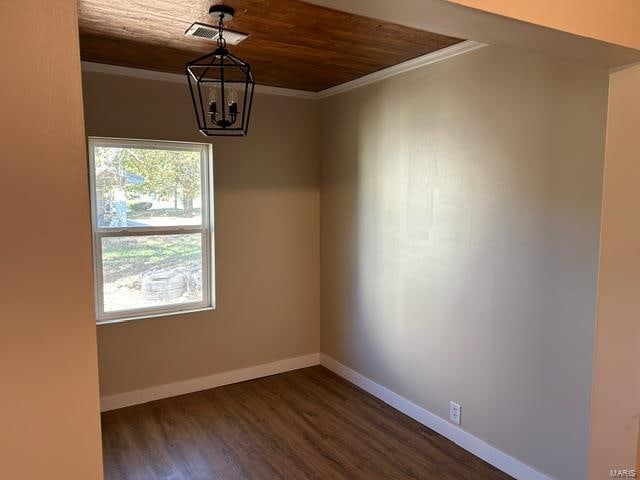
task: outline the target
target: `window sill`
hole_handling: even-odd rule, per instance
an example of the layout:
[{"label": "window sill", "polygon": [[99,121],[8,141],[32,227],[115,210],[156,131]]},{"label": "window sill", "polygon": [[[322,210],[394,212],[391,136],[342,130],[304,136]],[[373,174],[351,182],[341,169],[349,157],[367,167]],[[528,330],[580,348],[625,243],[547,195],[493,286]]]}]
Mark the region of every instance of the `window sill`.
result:
[{"label": "window sill", "polygon": [[96,323],[98,325],[104,325],[128,322],[138,320],[149,319],[168,316],[181,315],[199,312],[216,310],[212,305],[207,307],[203,307],[185,310],[172,311],[159,313],[154,313],[121,318],[107,319],[97,320]]}]

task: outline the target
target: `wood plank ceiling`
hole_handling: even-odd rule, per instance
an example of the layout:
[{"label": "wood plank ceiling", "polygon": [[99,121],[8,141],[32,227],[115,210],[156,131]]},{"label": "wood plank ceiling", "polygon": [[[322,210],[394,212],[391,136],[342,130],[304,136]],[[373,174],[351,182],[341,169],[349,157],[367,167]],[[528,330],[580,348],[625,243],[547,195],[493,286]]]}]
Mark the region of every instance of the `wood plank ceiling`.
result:
[{"label": "wood plank ceiling", "polygon": [[[229,28],[249,33],[249,37],[239,45],[229,47],[233,53],[251,64],[258,84],[312,91],[319,91],[454,44],[461,40],[382,21],[333,10],[296,0],[225,0],[225,4],[236,8],[236,18],[228,24]],[[212,2],[204,0],[79,0],[80,47],[82,59],[87,61],[182,74],[185,63],[214,49],[213,41],[184,36],[185,30],[194,22],[215,23],[207,12]]]}]

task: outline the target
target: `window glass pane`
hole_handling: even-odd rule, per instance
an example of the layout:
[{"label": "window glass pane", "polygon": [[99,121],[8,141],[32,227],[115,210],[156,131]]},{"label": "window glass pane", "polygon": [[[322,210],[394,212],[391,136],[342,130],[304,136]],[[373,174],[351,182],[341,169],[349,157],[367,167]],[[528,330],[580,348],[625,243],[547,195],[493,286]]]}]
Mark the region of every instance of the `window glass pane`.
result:
[{"label": "window glass pane", "polygon": [[203,270],[202,237],[200,233],[188,234],[152,235],[119,237],[102,237],[103,307],[105,312],[162,306],[203,301]]},{"label": "window glass pane", "polygon": [[187,150],[183,151],[147,148],[134,148],[107,146],[96,146],[94,150],[94,169],[96,193],[95,204],[97,224],[98,228],[115,228],[132,227],[202,225],[201,177],[201,160],[199,151]]}]

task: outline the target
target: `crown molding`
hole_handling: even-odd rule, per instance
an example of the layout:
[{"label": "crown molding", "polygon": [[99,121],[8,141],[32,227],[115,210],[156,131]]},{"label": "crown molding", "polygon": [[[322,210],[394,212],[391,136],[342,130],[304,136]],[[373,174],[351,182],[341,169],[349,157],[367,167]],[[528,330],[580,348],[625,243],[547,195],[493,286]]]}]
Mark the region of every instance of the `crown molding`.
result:
[{"label": "crown molding", "polygon": [[611,74],[624,70],[637,67],[640,66],[640,62],[635,62],[633,63],[619,66],[613,67],[609,69],[609,73]]},{"label": "crown molding", "polygon": [[[132,77],[144,79],[177,83],[186,85],[186,75],[142,69],[106,64],[92,62],[82,61],[82,71],[91,72]],[[317,93],[313,92],[262,85],[255,85],[255,92],[263,94],[285,96],[309,99],[318,99]]]},{"label": "crown molding", "polygon": [[[262,85],[255,85],[255,93],[284,96],[308,99],[321,99],[349,91],[367,85],[428,65],[470,52],[486,46],[486,44],[470,41],[464,41],[459,43],[384,69],[375,72],[345,83],[318,92],[314,92]],[[82,71],[125,76],[144,79],[185,84],[186,80],[184,75],[128,67],[82,61]]]},{"label": "crown molding", "polygon": [[404,73],[421,67],[446,60],[450,58],[470,52],[486,46],[487,44],[471,41],[465,41],[424,55],[407,61],[372,73],[356,79],[324,90],[317,93],[317,97],[321,99],[342,93]]}]

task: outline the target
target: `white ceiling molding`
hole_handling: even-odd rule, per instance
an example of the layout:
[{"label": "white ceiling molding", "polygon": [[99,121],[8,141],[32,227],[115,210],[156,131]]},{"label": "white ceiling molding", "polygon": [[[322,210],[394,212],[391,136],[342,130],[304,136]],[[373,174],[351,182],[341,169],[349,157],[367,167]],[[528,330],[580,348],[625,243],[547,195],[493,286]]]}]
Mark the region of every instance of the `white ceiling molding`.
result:
[{"label": "white ceiling molding", "polygon": [[427,65],[435,63],[463,54],[473,51],[486,46],[486,44],[470,41],[465,41],[453,45],[404,62],[372,73],[356,79],[330,88],[317,93],[318,98],[324,98],[335,95],[395,76]]},{"label": "white ceiling molding", "polygon": [[[381,70],[319,92],[315,92],[260,85],[256,85],[255,89],[256,93],[285,96],[309,99],[321,99],[348,91],[376,82],[431,64],[435,63],[482,48],[487,44],[470,41],[465,41]],[[141,69],[82,61],[82,71],[125,76],[144,79],[177,83],[186,85],[185,75]]]},{"label": "white ceiling molding", "polygon": [[[186,75],[148,70],[128,67],[82,61],[82,71],[124,76],[152,80],[179,83],[186,86],[187,82]],[[255,85],[255,93],[311,99],[317,99],[317,93],[313,92],[269,86],[259,85]]]}]

